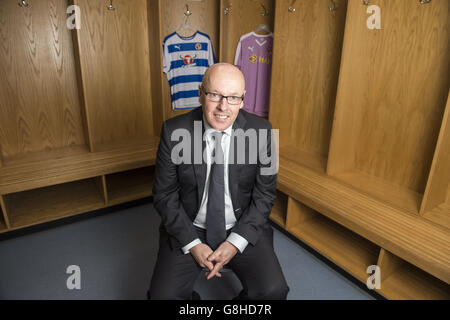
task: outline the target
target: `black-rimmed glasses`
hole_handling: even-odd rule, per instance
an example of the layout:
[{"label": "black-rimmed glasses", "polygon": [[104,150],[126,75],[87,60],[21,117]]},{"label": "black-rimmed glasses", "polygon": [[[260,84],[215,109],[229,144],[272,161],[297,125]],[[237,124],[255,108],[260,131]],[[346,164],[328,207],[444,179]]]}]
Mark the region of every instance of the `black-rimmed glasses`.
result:
[{"label": "black-rimmed glasses", "polygon": [[207,99],[213,102],[221,102],[223,98],[226,98],[228,104],[232,105],[236,105],[240,104],[243,100],[244,99],[244,95],[240,96],[225,96],[217,93],[209,92],[205,91],[205,90],[202,86],[201,89],[205,94]]}]

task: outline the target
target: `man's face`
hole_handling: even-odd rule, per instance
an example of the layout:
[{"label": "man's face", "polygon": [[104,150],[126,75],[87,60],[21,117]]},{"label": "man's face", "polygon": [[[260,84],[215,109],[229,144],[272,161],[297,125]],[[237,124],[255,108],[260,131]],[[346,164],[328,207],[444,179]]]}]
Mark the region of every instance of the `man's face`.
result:
[{"label": "man's face", "polygon": [[229,104],[225,98],[218,102],[209,101],[204,91],[219,94],[225,96],[233,96],[240,97],[245,94],[245,84],[242,76],[238,70],[231,68],[221,67],[213,70],[208,79],[203,85],[203,90],[200,89],[199,95],[205,117],[211,127],[217,130],[222,131],[226,129],[232,125],[239,113],[239,109],[243,107],[243,102],[237,105]]}]

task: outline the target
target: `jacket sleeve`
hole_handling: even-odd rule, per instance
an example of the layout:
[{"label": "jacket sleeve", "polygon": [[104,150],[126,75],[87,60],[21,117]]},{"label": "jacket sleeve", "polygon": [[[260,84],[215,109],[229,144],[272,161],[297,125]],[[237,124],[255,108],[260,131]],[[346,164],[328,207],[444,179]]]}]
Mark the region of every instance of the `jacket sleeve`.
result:
[{"label": "jacket sleeve", "polygon": [[268,219],[276,198],[277,166],[278,159],[275,148],[275,143],[273,137],[271,125],[268,130],[268,135],[265,143],[260,141],[257,169],[255,181],[252,191],[252,195],[250,204],[248,208],[242,215],[234,227],[233,231],[246,239],[252,246],[256,244]]},{"label": "jacket sleeve", "polygon": [[162,127],[159,146],[157,153],[155,173],[155,179],[153,189],[153,199],[154,207],[161,216],[162,224],[169,235],[176,239],[180,248],[186,245],[198,237],[198,236],[191,220],[186,213],[179,198],[179,192],[180,188],[177,170],[177,165],[171,160],[171,154],[173,146],[170,140],[170,133],[165,122]]}]

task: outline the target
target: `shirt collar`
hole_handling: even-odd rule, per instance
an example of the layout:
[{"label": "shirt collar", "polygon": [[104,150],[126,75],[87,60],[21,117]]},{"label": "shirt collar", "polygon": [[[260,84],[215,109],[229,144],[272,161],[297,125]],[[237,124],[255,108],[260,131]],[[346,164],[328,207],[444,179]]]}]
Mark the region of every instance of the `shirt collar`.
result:
[{"label": "shirt collar", "polygon": [[[203,116],[203,123],[205,127],[205,131],[209,130],[220,131],[211,127],[207,121],[204,115]],[[229,136],[231,136],[232,130],[233,125],[230,125],[228,128],[220,132],[223,132]]]}]

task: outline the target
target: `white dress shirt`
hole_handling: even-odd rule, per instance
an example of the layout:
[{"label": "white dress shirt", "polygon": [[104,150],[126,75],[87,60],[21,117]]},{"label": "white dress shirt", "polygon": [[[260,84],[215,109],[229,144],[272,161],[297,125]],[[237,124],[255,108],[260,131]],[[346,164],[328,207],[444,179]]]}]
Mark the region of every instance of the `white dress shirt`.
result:
[{"label": "white dress shirt", "polygon": [[[206,229],[206,221],[208,197],[211,165],[211,155],[215,145],[214,141],[212,137],[212,133],[217,131],[210,126],[203,116],[203,125],[205,126],[206,150],[206,158],[207,168],[205,186],[200,208],[194,221],[194,225],[200,228]],[[222,132],[226,133],[222,137],[221,143],[224,156],[224,180],[225,198],[224,196],[225,204],[225,218],[226,230],[231,229],[237,221],[234,212],[229,189],[228,170],[228,162],[230,142],[232,131],[232,125]],[[226,240],[231,243],[242,253],[248,244],[247,240],[241,236],[233,232],[232,231]],[[183,252],[187,254],[191,248],[200,243],[201,243],[200,239],[196,239],[182,248]]]}]

